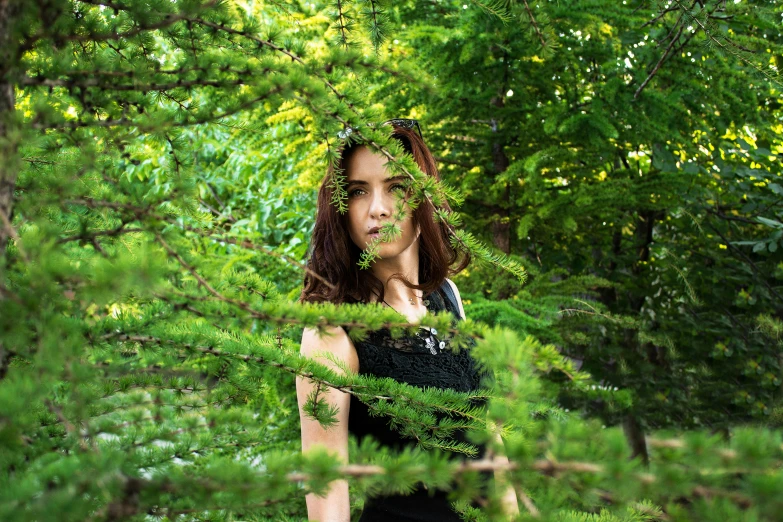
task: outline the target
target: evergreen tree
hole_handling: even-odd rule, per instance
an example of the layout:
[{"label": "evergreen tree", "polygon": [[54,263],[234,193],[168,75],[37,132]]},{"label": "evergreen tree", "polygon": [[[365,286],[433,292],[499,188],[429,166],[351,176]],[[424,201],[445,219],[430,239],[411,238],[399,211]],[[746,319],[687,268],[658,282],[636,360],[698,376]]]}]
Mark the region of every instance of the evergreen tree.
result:
[{"label": "evergreen tree", "polygon": [[430,144],[441,160],[446,181],[458,187],[467,199],[461,210],[468,228],[525,266],[532,280],[526,285],[479,270],[458,283],[472,303],[467,314],[554,343],[605,385],[632,391],[632,407],[625,411],[581,397],[563,397],[571,406],[586,405],[610,423],[625,422],[635,446],[644,454],[643,429],[667,426],[726,428],[740,422],[765,422],[779,399],[782,374],[774,333],[759,326],[781,314],[780,264],[781,196],[780,58],[783,54],[779,4],[772,2],[676,2],[534,1],[509,4],[506,21],[470,4],[461,11],[444,12],[440,5],[396,11],[402,29],[394,54],[422,65],[438,87],[432,90],[398,89],[384,81],[380,92],[399,113],[421,114]]},{"label": "evergreen tree", "polygon": [[[219,520],[302,519],[304,493],[322,491],[336,477],[351,476],[357,496],[408,489],[416,482],[454,488],[454,500],[463,505],[476,494],[480,469],[506,471],[529,519],[574,520],[774,520],[779,509],[781,434],[761,429],[738,430],[729,443],[700,432],[652,438],[650,468],[631,458],[620,432],[561,409],[556,400],[561,393],[615,405],[627,403],[627,394],[591,380],[548,343],[467,321],[454,331],[447,316],[427,317],[423,324],[453,333],[459,346],[476,336],[475,357],[495,373],[487,411],[474,408],[471,395],[417,388],[362,376],[342,376],[298,355],[299,328],[351,324],[357,334],[385,326],[400,334],[409,326],[390,310],[369,306],[300,305],[293,302],[307,233],[299,228],[310,211],[294,180],[276,178],[302,169],[305,185],[316,183],[339,143],[337,132],[350,125],[356,137],[395,158],[392,167],[417,179],[416,197],[460,201],[456,189],[422,182],[416,165],[371,124],[391,115],[366,100],[369,93],[426,87],[426,75],[384,50],[411,21],[394,21],[413,6],[343,3],[337,5],[232,3],[220,1],[0,0],[0,457],[0,517],[4,520]],[[292,384],[294,374],[349,391],[420,441],[421,449],[395,454],[370,442],[352,449],[352,465],[342,467],[331,454],[300,455]],[[497,458],[464,464],[446,456],[472,453],[472,445],[454,445],[448,434],[459,428],[470,429],[475,442],[488,441],[495,423],[503,423],[509,464]],[[488,249],[460,225],[458,214],[438,214],[454,228],[453,241],[498,272],[502,268],[519,281],[525,273],[514,260]],[[481,513],[465,508],[467,518],[501,518],[498,497],[491,491]],[[316,393],[307,409],[326,425],[334,413]],[[476,4],[487,22],[508,17],[502,4]],[[430,9],[455,16],[463,6],[431,4],[420,13],[424,21]],[[775,252],[765,236],[744,237]],[[731,160],[738,170],[746,157],[739,152]],[[441,412],[452,413],[452,420],[435,421]],[[763,323],[771,334],[778,326],[771,320]]]}]

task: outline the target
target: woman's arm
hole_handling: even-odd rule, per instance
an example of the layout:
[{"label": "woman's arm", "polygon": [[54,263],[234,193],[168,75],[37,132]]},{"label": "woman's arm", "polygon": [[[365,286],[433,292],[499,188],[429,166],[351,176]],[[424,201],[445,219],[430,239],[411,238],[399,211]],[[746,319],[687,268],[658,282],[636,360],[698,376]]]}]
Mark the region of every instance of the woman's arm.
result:
[{"label": "woman's arm", "polygon": [[[296,383],[297,396],[301,425],[301,436],[303,453],[315,448],[325,448],[340,458],[344,463],[348,464],[348,421],[350,402],[350,394],[329,388],[322,392],[325,400],[338,409],[337,423],[327,428],[322,427],[319,422],[306,415],[302,409],[315,385],[311,380],[297,376]],[[358,372],[358,359],[353,343],[341,327],[328,328],[326,333],[320,338],[315,329],[305,328],[303,334],[300,353],[306,357],[314,359],[342,374],[342,369],[324,355],[329,354],[346,365],[353,372]],[[350,507],[348,491],[348,484],[346,480],[337,480],[331,483],[329,491],[325,497],[319,497],[313,494],[306,495],[308,519],[324,522],[350,522]]]}]

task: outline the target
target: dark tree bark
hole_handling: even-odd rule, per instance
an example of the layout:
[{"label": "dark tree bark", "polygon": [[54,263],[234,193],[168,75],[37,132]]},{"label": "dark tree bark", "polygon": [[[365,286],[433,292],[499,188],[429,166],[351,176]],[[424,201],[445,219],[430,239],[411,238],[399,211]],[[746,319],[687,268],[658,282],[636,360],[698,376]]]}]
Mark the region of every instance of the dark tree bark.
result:
[{"label": "dark tree bark", "polygon": [[[510,231],[511,227],[510,218],[511,197],[510,188],[507,183],[502,200],[498,202],[500,209],[491,225],[493,245],[506,254],[510,254]],[[506,142],[500,131],[500,122],[493,117],[490,121],[492,133],[497,135],[491,143],[491,149],[494,173],[496,177],[506,171],[511,163],[505,152]],[[508,67],[506,67],[496,96],[492,98],[490,104],[499,109],[503,108],[505,104],[505,94],[508,88]],[[508,63],[508,57],[504,51],[503,63]],[[498,296],[501,300],[509,296]]]},{"label": "dark tree bark", "polygon": [[[497,219],[492,224],[492,232],[493,242],[495,246],[506,254],[510,253],[510,188],[507,183],[503,199],[500,203],[498,211],[496,215]],[[505,152],[505,144],[499,136],[492,144],[492,151],[493,169],[496,176],[505,172],[508,168],[510,162]],[[503,107],[503,99],[501,95],[493,99],[493,105],[499,107]],[[497,120],[491,120],[492,126],[492,131],[495,133],[499,132],[499,126]]]},{"label": "dark tree bark", "polygon": [[[499,207],[497,213],[497,219],[492,222],[492,232],[493,242],[495,246],[506,254],[510,254],[510,214],[509,210],[510,200],[510,187],[506,185],[503,199],[506,205]],[[505,171],[509,165],[509,161],[504,151],[501,143],[497,142],[493,144],[493,162],[496,174],[499,174]]]},{"label": "dark tree bark", "polygon": [[[14,131],[15,119],[15,105],[14,84],[11,73],[15,70],[16,50],[13,24],[19,5],[15,0],[0,0],[0,300],[6,299],[4,276],[6,261],[6,247],[12,232],[11,224],[13,208],[13,197],[17,176],[19,161],[17,156],[18,138]],[[10,359],[13,354],[6,348],[0,338],[0,381],[5,377]]]},{"label": "dark tree bark", "polygon": [[632,413],[628,413],[623,422],[623,429],[632,451],[632,457],[634,458],[639,457],[645,465],[649,465],[649,456],[644,431],[637,419]]},{"label": "dark tree bark", "polygon": [[[630,262],[631,273],[634,278],[643,277],[644,263],[650,260],[650,250],[654,240],[654,228],[656,223],[666,217],[663,211],[646,210],[636,212],[637,217],[634,224],[634,237],[632,242],[636,247],[636,259]],[[623,419],[623,429],[632,452],[633,457],[640,457],[644,463],[648,463],[649,458],[644,428],[635,412],[629,411]],[[641,351],[651,363],[663,367],[667,362],[663,351],[648,342],[640,346],[634,331],[629,329],[625,331],[621,342],[629,352]],[[610,280],[620,265],[619,259],[622,254],[624,239],[627,245],[628,239],[623,238],[622,230],[618,226],[611,238],[611,256],[607,269],[607,278]],[[601,300],[609,309],[618,312],[620,297],[615,288],[600,289]],[[629,310],[637,316],[641,313],[646,297],[643,293],[634,295],[629,293],[625,295]],[[613,173],[622,169],[631,170],[624,151],[620,150],[614,159]],[[600,253],[597,258],[604,258]]]},{"label": "dark tree bark", "polygon": [[17,154],[18,138],[14,131],[14,109],[15,105],[14,84],[11,76],[15,68],[16,48],[14,37],[15,31],[13,26],[15,16],[18,11],[18,3],[14,0],[0,0],[0,271],[5,265],[5,253],[8,240],[11,234],[10,224],[13,208],[13,197],[18,171],[18,161]]}]

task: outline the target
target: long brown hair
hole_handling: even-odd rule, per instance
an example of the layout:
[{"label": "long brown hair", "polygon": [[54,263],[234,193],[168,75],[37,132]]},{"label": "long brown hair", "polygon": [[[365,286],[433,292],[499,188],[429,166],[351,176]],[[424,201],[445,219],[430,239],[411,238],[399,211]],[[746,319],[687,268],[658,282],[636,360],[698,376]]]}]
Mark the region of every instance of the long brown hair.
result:
[{"label": "long brown hair", "polygon": [[[330,182],[335,171],[330,166],[319,189],[314,229],[312,234],[303,291],[300,296],[300,302],[321,302],[326,301],[338,304],[349,302],[369,302],[372,295],[379,295],[378,303],[384,299],[384,283],[370,271],[357,266],[362,251],[354,244],[348,232],[347,213],[341,215],[332,203],[333,189]],[[393,274],[389,279],[398,279],[409,288],[422,290],[425,297],[442,285],[446,277],[460,272],[470,264],[470,253],[458,252],[451,246],[446,225],[433,219],[434,208],[430,200],[423,200],[413,212],[413,227],[420,227],[418,285],[412,283],[400,273]],[[421,137],[414,130],[394,125],[390,135],[399,141],[405,151],[411,155],[423,173],[440,181],[440,177],[435,160]],[[336,165],[341,173],[352,153],[363,144],[354,142],[341,149]],[[313,272],[331,284],[331,288],[309,272]],[[444,202],[442,209],[450,210],[448,203]]]}]

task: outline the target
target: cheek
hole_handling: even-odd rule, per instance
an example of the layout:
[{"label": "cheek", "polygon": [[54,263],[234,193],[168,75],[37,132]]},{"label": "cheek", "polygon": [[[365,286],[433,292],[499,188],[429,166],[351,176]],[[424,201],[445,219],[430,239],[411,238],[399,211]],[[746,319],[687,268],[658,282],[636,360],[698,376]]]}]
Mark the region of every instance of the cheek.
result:
[{"label": "cheek", "polygon": [[359,224],[357,222],[358,218],[357,217],[357,213],[354,208],[349,206],[348,210],[346,213],[346,222],[350,231],[353,233],[357,228]]},{"label": "cheek", "polygon": [[350,208],[346,213],[346,223],[349,236],[353,243],[361,248],[363,247],[362,241],[365,240],[363,230],[364,230],[364,226],[357,217],[357,213],[353,211]]}]

